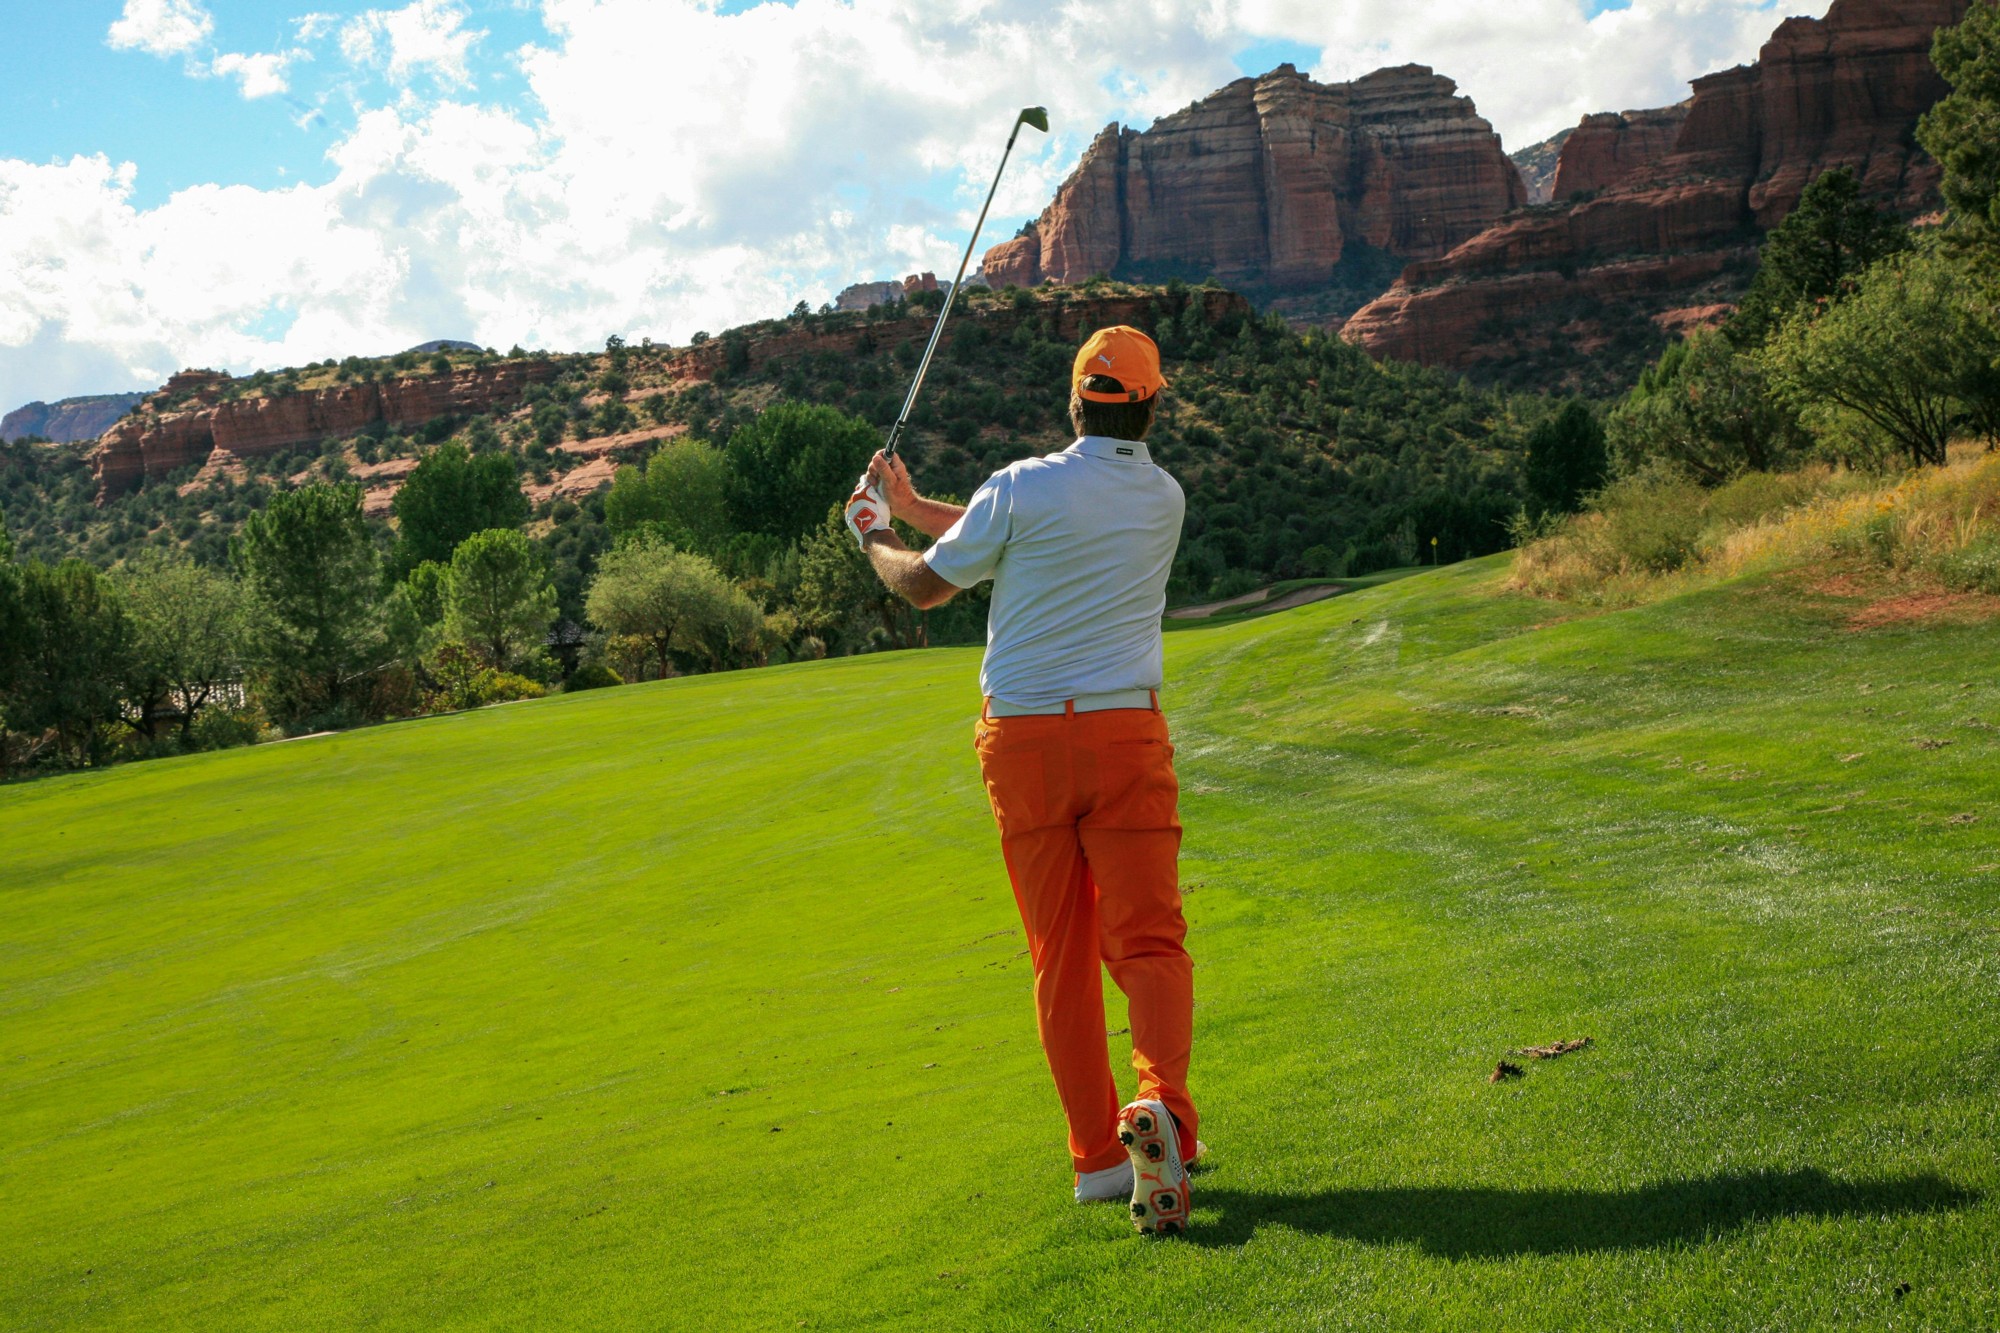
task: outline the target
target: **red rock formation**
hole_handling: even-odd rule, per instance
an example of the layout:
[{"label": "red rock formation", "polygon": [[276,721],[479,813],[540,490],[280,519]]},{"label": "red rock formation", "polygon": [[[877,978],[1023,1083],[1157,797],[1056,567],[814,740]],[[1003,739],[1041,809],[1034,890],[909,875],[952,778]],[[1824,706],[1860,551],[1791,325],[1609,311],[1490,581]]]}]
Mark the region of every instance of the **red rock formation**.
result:
[{"label": "red rock formation", "polygon": [[516,405],[528,385],[554,376],[558,366],[548,360],[516,359],[457,369],[447,374],[418,374],[376,383],[340,384],[321,389],[221,401],[230,378],[205,371],[183,371],[145,401],[140,410],[107,430],[91,453],[100,503],[137,485],[142,479],[206,461],[217,448],[236,458],[263,456],[298,445],[355,433],[379,421],[399,430],[441,416],[486,412]]},{"label": "red rock formation", "polygon": [[[1732,260],[1747,258],[1761,231],[1782,220],[1806,185],[1832,167],[1853,166],[1869,191],[1914,213],[1932,201],[1938,172],[1912,141],[1916,120],[1946,89],[1928,57],[1933,31],[1962,18],[1971,0],[1835,0],[1824,19],[1787,18],[1763,47],[1757,64],[1699,78],[1671,150],[1626,170],[1619,161],[1647,157],[1652,147],[1624,149],[1617,129],[1585,122],[1564,146],[1561,186],[1571,198],[1509,216],[1435,262],[1411,264],[1395,286],[1348,321],[1343,334],[1378,354],[1462,367],[1487,359],[1493,344],[1477,332],[1492,319],[1520,325],[1554,306],[1612,299],[1649,315],[1716,302],[1697,288],[1715,282]],[[1601,189],[1595,196],[1576,198],[1578,190]]]},{"label": "red rock formation", "polygon": [[523,486],[523,493],[532,505],[539,505],[553,498],[580,498],[612,485],[619,463],[608,455],[594,458],[571,470],[554,476],[548,483],[530,483]]},{"label": "red rock formation", "polygon": [[1350,246],[1361,245],[1402,257],[1436,257],[1527,198],[1524,184],[1487,123],[1448,80],[1419,65],[1381,70],[1349,84],[1321,85],[1283,64],[1260,79],[1241,79],[1142,132],[1111,125],[1099,134],[1047,210],[1022,235],[987,251],[982,270],[993,287],[1082,280],[1096,274],[1153,276],[1192,271],[1246,286],[1294,290],[1330,284]]},{"label": "red rock formation", "polygon": [[142,394],[108,394],[68,398],[52,403],[37,401],[26,404],[0,418],[0,441],[35,436],[56,443],[71,443],[95,438],[144,399]]},{"label": "red rock formation", "polygon": [[1558,201],[1614,186],[1649,167],[1672,151],[1692,103],[1685,101],[1670,108],[1586,115],[1563,142],[1549,196]]}]

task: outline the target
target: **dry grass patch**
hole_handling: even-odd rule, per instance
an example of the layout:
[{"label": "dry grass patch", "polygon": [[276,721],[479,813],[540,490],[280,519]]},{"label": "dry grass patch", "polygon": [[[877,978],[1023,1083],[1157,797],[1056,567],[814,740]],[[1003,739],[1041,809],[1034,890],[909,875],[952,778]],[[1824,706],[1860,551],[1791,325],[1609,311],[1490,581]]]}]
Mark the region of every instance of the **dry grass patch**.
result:
[{"label": "dry grass patch", "polygon": [[2000,613],[2000,452],[1961,445],[1946,464],[1888,479],[1822,466],[1784,475],[1750,474],[1712,492],[1667,473],[1642,473],[1615,483],[1594,499],[1592,508],[1520,550],[1509,586],[1532,595],[1602,606],[1635,605],[1740,574],[1796,568],[1833,569],[1833,577],[1854,580],[1851,593],[1824,580],[1815,590],[1834,596],[1869,595],[1859,590],[1874,582],[1894,591],[1857,616],[1857,627],[1931,617],[1974,618]]}]

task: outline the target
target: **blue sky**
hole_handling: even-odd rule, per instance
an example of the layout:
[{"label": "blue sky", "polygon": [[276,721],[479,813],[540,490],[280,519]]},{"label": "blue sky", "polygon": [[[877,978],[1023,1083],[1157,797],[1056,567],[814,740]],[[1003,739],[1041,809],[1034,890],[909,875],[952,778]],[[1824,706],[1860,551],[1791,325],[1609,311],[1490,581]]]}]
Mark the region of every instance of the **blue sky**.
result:
[{"label": "blue sky", "polygon": [[[9,55],[10,74],[0,88],[0,153],[39,162],[97,153],[138,164],[132,201],[142,209],[159,205],[175,191],[197,184],[237,184],[263,188],[324,182],[331,174],[326,151],[354,128],[357,108],[393,101],[398,91],[381,73],[329,58],[328,41],[304,44],[317,58],[293,62],[287,69],[288,92],[247,101],[228,77],[190,77],[186,58],[163,59],[139,49],[114,50],[104,36],[121,9],[120,0],[67,0],[55,5],[7,0],[0,7],[18,40]],[[479,100],[532,103],[515,53],[528,44],[553,40],[534,6],[474,1],[465,7],[480,36],[470,47],[470,70]],[[375,6],[324,0],[209,0],[215,49],[260,52],[298,49],[298,19],[309,12],[349,20]],[[1319,61],[1319,48],[1280,37],[1247,41],[1231,56],[1237,73],[1258,74],[1286,61],[1308,71]],[[717,13],[730,16],[755,7],[752,0],[718,4]],[[938,201],[948,204],[952,186],[939,182]]]},{"label": "blue sky", "polygon": [[[364,4],[214,0],[203,5],[214,21],[212,47],[217,51],[268,52],[307,48],[315,57],[288,66],[289,93],[246,100],[231,77],[190,76],[188,59],[111,48],[105,35],[122,10],[120,0],[5,0],[9,72],[0,89],[0,152],[38,162],[97,152],[140,164],[134,203],[154,207],[177,189],[204,183],[273,187],[328,178],[326,151],[354,126],[356,107],[392,101],[398,92],[381,73],[336,59],[337,42],[298,42],[298,19],[310,12],[351,19],[372,7]],[[479,97],[505,101],[526,95],[513,52],[531,42],[550,40],[535,10],[510,3],[470,4],[472,25],[486,34],[471,47]],[[308,125],[296,123],[309,113],[318,113]]]},{"label": "blue sky", "polygon": [[1068,0],[1062,25],[1032,0],[799,0],[789,5],[697,0],[0,0],[11,46],[0,90],[0,411],[32,398],[148,387],[184,364],[242,371],[447,337],[570,348],[598,345],[610,331],[671,341],[830,297],[848,282],[954,265],[1015,108],[1048,104],[1055,131],[1018,149],[982,243],[1000,241],[1036,212],[1107,120],[1143,126],[1236,77],[1288,61],[1325,80],[1416,60],[1455,78],[1513,148],[1535,141],[1589,111],[1677,101],[1688,77],[1750,58],[1781,12],[1823,12],[1823,0],[1787,8],[1762,0],[1242,0],[1152,0],[1144,28],[1113,0]]}]

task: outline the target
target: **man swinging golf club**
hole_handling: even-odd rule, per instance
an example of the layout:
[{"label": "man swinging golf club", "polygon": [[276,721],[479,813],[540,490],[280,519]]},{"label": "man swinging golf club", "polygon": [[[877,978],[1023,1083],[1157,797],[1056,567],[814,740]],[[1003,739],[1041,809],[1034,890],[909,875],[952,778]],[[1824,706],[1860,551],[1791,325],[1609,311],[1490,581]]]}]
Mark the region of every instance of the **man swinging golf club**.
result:
[{"label": "man swinging golf club", "polygon": [[[1137,329],[1121,326],[1091,334],[1074,361],[1070,415],[1080,439],[1061,453],[1019,461],[993,475],[962,508],[917,496],[900,457],[878,452],[846,510],[848,523],[884,584],[924,610],[985,579],[993,580],[976,747],[1030,949],[1039,1034],[1066,1114],[1078,1202],[1130,1196],[1133,1221],[1141,1231],[1179,1232],[1190,1214],[1186,1164],[1199,1154],[1196,1111],[1186,1088],[1192,1033],[1192,973],[1177,882],[1178,786],[1158,694],[1163,676],[1161,617],[1185,506],[1176,480],[1152,463],[1144,443],[1164,381],[1155,343]],[[1137,1098],[1121,1108],[1107,1051],[1100,962],[1128,998]],[[920,555],[906,547],[889,526],[891,512],[937,541]]]}]

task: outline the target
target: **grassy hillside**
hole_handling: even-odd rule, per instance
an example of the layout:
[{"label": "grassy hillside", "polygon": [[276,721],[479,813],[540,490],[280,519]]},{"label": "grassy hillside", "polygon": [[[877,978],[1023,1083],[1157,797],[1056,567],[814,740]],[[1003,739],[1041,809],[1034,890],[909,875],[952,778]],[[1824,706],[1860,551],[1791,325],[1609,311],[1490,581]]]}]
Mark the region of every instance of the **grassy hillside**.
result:
[{"label": "grassy hillside", "polygon": [[[1766,575],[1589,618],[1502,591],[1499,564],[1483,560],[1168,640],[1199,1000],[1195,1081],[1213,1161],[1196,1179],[1194,1233],[1158,1244],[1134,1237],[1118,1208],[1072,1206],[1058,1110],[1036,1047],[1021,940],[969,748],[976,654],[942,649],[679,680],[0,789],[0,1324],[17,1329],[883,1327],[1993,1328],[2000,1318],[1989,1262],[2000,1245],[2000,978],[1999,625],[1903,622]],[[1592,1048],[1541,1064],[1510,1050],[1588,1034]],[[1524,1079],[1487,1082],[1502,1057],[1527,1067]]]},{"label": "grassy hillside", "polygon": [[[905,449],[920,489],[965,497],[995,469],[1073,439],[1066,415],[1076,327],[1114,322],[1098,310],[1122,311],[1159,337],[1173,386],[1152,439],[1157,457],[1190,492],[1190,520],[1176,574],[1176,597],[1231,596],[1274,579],[1337,575],[1413,563],[1435,537],[1443,560],[1496,551],[1508,542],[1503,520],[1519,505],[1517,469],[1527,430],[1549,410],[1543,400],[1474,390],[1441,371],[1374,362],[1353,346],[1234,309],[1206,316],[1202,289],[1096,281],[1073,288],[969,292],[955,312],[917,408]],[[601,468],[573,481],[612,440],[618,463],[642,463],[658,442],[632,437],[677,432],[724,446],[765,407],[787,399],[835,406],[884,430],[894,421],[933,321],[936,293],[869,312],[832,312],[759,322],[703,340],[732,352],[713,379],[688,379],[685,350],[648,344],[556,358],[557,376],[503,411],[307,444],[203,474],[191,466],[98,506],[84,447],[0,443],[0,514],[22,556],[52,562],[74,554],[106,568],[148,549],[184,547],[205,564],[225,564],[230,538],[277,491],[315,480],[360,478],[388,503],[388,482],[373,469],[422,457],[447,438],[511,456],[537,502],[533,534],[548,555],[568,617],[582,619],[581,590],[605,545]],[[222,390],[226,398],[288,394],[490,363],[490,354],[350,358],[239,378]],[[387,511],[374,519],[387,545]]]}]

